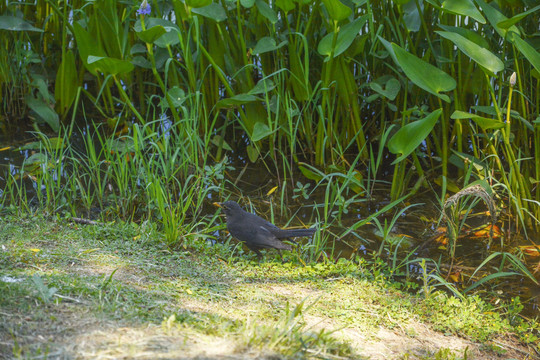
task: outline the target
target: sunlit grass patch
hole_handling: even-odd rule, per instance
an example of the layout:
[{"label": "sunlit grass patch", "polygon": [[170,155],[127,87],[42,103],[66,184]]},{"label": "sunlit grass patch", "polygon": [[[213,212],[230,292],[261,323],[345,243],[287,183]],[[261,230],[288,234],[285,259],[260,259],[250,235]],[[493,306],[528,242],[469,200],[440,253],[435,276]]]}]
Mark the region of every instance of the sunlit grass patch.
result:
[{"label": "sunlit grass patch", "polygon": [[[160,241],[140,240],[141,226],[123,223],[83,226],[60,220],[52,221],[36,218],[35,222],[23,220],[19,226],[0,219],[0,234],[3,238],[0,256],[2,275],[18,281],[14,283],[0,282],[2,297],[0,301],[0,336],[9,346],[4,350],[26,356],[49,350],[58,353],[82,354],[88,358],[102,354],[125,356],[147,352],[154,355],[179,353],[183,349],[194,356],[218,353],[243,357],[258,356],[265,357],[330,358],[334,357],[357,358],[375,351],[371,347],[393,335],[405,345],[427,336],[442,336],[430,327],[488,345],[493,337],[503,338],[513,331],[534,345],[536,330],[528,328],[515,316],[519,303],[502,315],[476,298],[465,301],[435,292],[429,293],[430,297],[400,291],[391,278],[377,275],[375,262],[344,260],[304,265],[293,261],[282,263],[275,256],[258,263],[242,257],[225,260],[228,248],[222,244],[215,247],[203,238],[187,248],[169,249]],[[423,350],[436,354],[438,339]],[[463,340],[456,340],[456,354],[463,354]],[[417,354],[412,346],[399,350],[403,353]],[[24,327],[17,325],[23,317],[29,319]],[[33,342],[37,333],[44,339]],[[73,345],[85,340],[85,346]],[[513,323],[505,320],[511,314]]]},{"label": "sunlit grass patch", "polygon": [[259,319],[248,317],[242,330],[241,335],[242,339],[248,347],[258,347],[270,350],[275,351],[285,356],[292,357],[303,355],[309,358],[311,356],[323,358],[332,358],[333,355],[342,356],[351,356],[353,352],[350,346],[345,343],[339,341],[332,335],[333,331],[319,327],[314,324],[308,325],[304,319],[304,315],[316,302],[309,303],[306,298],[293,307],[288,304],[280,316],[274,321],[269,324],[266,321],[261,323]]},{"label": "sunlit grass patch", "polygon": [[[510,322],[510,317],[502,316],[501,312],[477,296],[470,296],[464,299],[460,299],[453,297],[441,292],[437,292],[430,297],[422,304],[421,309],[433,325],[435,329],[448,333],[457,334],[481,341],[485,341],[502,333],[509,333],[517,329],[521,326],[513,326]],[[532,344],[540,345],[537,331],[540,327],[538,320],[524,321],[526,320],[520,317],[515,325],[522,325],[525,321],[527,330],[523,329],[520,332],[523,339]],[[529,332],[536,332],[536,336],[529,337]]]}]

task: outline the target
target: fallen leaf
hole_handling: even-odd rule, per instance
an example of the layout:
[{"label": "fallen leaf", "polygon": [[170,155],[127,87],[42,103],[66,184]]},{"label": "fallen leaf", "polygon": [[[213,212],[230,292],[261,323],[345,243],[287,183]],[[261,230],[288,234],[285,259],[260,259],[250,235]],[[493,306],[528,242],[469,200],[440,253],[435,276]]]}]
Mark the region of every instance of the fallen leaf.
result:
[{"label": "fallen leaf", "polygon": [[527,245],[525,246],[519,246],[520,250],[526,255],[534,257],[540,256],[540,245]]},{"label": "fallen leaf", "polygon": [[268,191],[267,196],[270,195],[275,192],[278,188],[278,186],[276,186],[274,187]]}]

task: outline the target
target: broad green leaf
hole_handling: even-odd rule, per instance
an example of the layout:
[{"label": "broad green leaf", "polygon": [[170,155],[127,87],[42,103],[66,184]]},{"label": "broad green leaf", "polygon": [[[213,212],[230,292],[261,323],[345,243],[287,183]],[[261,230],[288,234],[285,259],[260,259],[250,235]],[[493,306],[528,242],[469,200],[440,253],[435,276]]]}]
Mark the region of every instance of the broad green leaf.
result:
[{"label": "broad green leaf", "polygon": [[[403,20],[406,26],[408,31],[415,32],[419,31],[421,24],[421,16],[416,5],[416,1],[412,0],[403,5]],[[421,0],[419,3],[421,11],[423,9],[424,5]]]},{"label": "broad green leaf", "polygon": [[380,36],[378,35],[377,37],[385,47],[387,49],[388,53],[394,62],[399,65],[394,50],[392,46],[392,43],[386,40]]},{"label": "broad green leaf", "polygon": [[240,4],[245,8],[249,8],[253,7],[254,3],[255,5],[255,0],[240,0]]},{"label": "broad green leaf", "polygon": [[255,3],[258,10],[260,14],[270,21],[273,24],[277,23],[278,19],[278,17],[275,11],[263,0],[256,0]]},{"label": "broad green leaf", "polygon": [[485,113],[489,115],[495,116],[499,116],[498,115],[497,111],[494,106],[489,106],[475,105],[477,106],[472,106],[472,110],[473,109],[477,111]]},{"label": "broad green leaf", "polygon": [[204,7],[198,8],[193,9],[192,12],[196,14],[200,15],[213,20],[219,22],[223,21],[227,19],[227,15],[222,5],[218,3],[212,3],[209,5]]},{"label": "broad green leaf", "polygon": [[66,144],[63,138],[57,137],[51,137],[53,138],[49,138],[45,141],[43,140],[41,141],[43,144],[49,151],[52,150],[64,149]]},{"label": "broad green leaf", "polygon": [[40,76],[36,74],[35,76],[36,76],[32,81],[32,86],[38,89],[38,93],[45,102],[49,104],[53,104],[54,102],[54,96],[49,92],[49,88],[48,84],[43,77]]},{"label": "broad green leaf", "polygon": [[257,160],[259,156],[259,152],[257,148],[256,147],[252,145],[248,145],[246,149],[248,156],[248,157],[252,163],[255,163]]},{"label": "broad green leaf", "polygon": [[388,149],[394,154],[402,154],[391,164],[393,165],[398,163],[405,159],[409,155],[420,145],[431,132],[442,112],[442,109],[437,109],[422,119],[410,123],[399,129],[388,142]]},{"label": "broad green leaf", "polygon": [[253,131],[251,137],[252,141],[256,142],[259,141],[272,134],[273,132],[268,126],[268,125],[262,122],[258,121],[254,125]]},{"label": "broad green leaf", "polygon": [[[49,160],[47,154],[46,154],[42,152],[38,152],[33,154],[29,157],[24,160],[23,164],[23,168],[29,165],[38,164],[43,164],[47,162]],[[42,145],[43,146],[41,142],[34,142],[39,146],[35,149],[38,150],[42,149]]]},{"label": "broad green leaf", "polygon": [[[338,33],[337,37],[334,51],[333,55],[334,57],[338,56],[348,49],[351,45],[356,37],[359,33],[362,27],[368,19],[368,15],[365,15],[341,27]],[[329,57],[332,52],[332,45],[334,34],[333,32],[328,34],[319,42],[318,49],[319,54]]]},{"label": "broad green leaf", "polygon": [[126,60],[118,59],[107,57],[94,56],[90,55],[87,60],[89,65],[93,65],[95,69],[104,73],[105,74],[116,75],[130,72],[134,69],[134,65],[130,61]]},{"label": "broad green leaf", "polygon": [[438,24],[439,27],[448,32],[456,33],[469,40],[484,48],[489,49],[489,44],[484,37],[477,32],[468,29],[463,27],[458,27]]},{"label": "broad green leaf", "polygon": [[250,95],[254,95],[266,93],[270,91],[276,87],[276,85],[270,78],[266,78],[261,80],[247,93]]},{"label": "broad green leaf", "polygon": [[164,29],[168,31],[154,41],[155,45],[165,49],[165,48],[176,45],[180,42],[178,34],[179,33],[171,28],[166,28]]},{"label": "broad green leaf", "polygon": [[451,119],[470,119],[474,121],[480,127],[485,130],[492,129],[498,129],[504,127],[505,123],[502,122],[497,119],[487,118],[477,115],[458,110],[457,110],[451,115]]},{"label": "broad green leaf", "polygon": [[452,32],[436,31],[441,36],[451,41],[464,53],[481,66],[494,74],[504,69],[504,63],[496,56],[486,49],[481,47],[475,43],[460,35]]},{"label": "broad green leaf", "polygon": [[453,119],[470,119],[474,116],[478,116],[477,115],[468,113],[464,111],[458,110],[456,110],[451,116],[450,118]]},{"label": "broad green leaf", "polygon": [[152,44],[160,37],[164,34],[166,33],[166,31],[164,27],[160,25],[156,26],[154,26],[144,31],[136,32],[137,36],[144,42]]},{"label": "broad green leaf", "polygon": [[441,11],[443,10],[440,5],[441,5],[439,0],[424,0],[431,5],[436,9]]},{"label": "broad green leaf", "polygon": [[522,19],[529,15],[530,14],[534,13],[540,10],[540,5],[537,6],[529,10],[516,15],[509,19],[505,20],[502,21],[497,24],[500,28],[505,29],[507,29],[514,25]]},{"label": "broad green leaf", "polygon": [[136,66],[147,69],[152,69],[152,65],[150,61],[145,57],[141,56],[136,56],[132,58],[131,62]]},{"label": "broad green leaf", "polygon": [[32,280],[38,291],[38,297],[41,301],[45,303],[49,303],[54,295],[57,291],[59,289],[52,287],[50,288],[45,285],[44,285],[43,281],[39,275],[38,274],[34,274],[32,278]]},{"label": "broad green leaf", "polygon": [[232,107],[239,106],[237,105],[242,105],[258,100],[257,96],[246,94],[239,94],[232,97],[223,99],[217,102],[216,106],[218,107],[216,108]]},{"label": "broad green leaf", "polygon": [[299,162],[299,168],[302,173],[306,178],[310,180],[317,181],[317,182],[324,178],[325,174],[319,170],[308,164],[307,163]]},{"label": "broad green leaf", "polygon": [[503,28],[497,25],[509,19],[501,13],[490,5],[482,0],[475,0],[481,7],[485,14],[492,27],[494,27],[496,31],[502,38],[507,39],[507,32],[512,32],[516,33],[520,35],[519,29],[514,25],[513,25],[508,28]]},{"label": "broad green leaf", "polygon": [[[370,83],[370,88],[376,92],[390,100],[394,100],[399,92],[401,85],[397,79],[393,78],[389,78],[385,83],[381,84],[376,81]],[[385,85],[384,89],[382,85]]]},{"label": "broad green leaf", "polygon": [[25,144],[19,147],[15,148],[16,151],[33,150],[40,150],[43,145],[42,146],[42,141],[34,141]]},{"label": "broad green leaf", "polygon": [[123,153],[136,151],[135,150],[135,141],[131,138],[121,137],[123,138],[107,138],[106,143],[107,149],[111,149],[113,152],[121,154]]},{"label": "broad green leaf", "polygon": [[[147,30],[157,26],[159,26],[163,27],[166,31],[170,31],[174,28],[179,29],[177,25],[174,23],[168,20],[160,18],[150,17],[145,17],[144,21],[145,29]],[[142,26],[141,19],[138,19],[135,23],[133,27],[134,31],[138,33],[144,31]]]},{"label": "broad green leaf", "polygon": [[[165,63],[171,59],[169,52],[164,48],[158,48],[154,53],[155,58],[156,68],[161,69],[165,64]],[[163,39],[163,35],[161,38],[156,41],[156,46],[161,39]],[[164,36],[168,34],[171,34],[169,33],[168,33],[164,35]]]},{"label": "broad green leaf", "polygon": [[527,59],[533,66],[536,70],[540,72],[540,53],[534,48],[525,41],[518,36],[514,34],[514,43],[518,49]]},{"label": "broad green leaf", "polygon": [[38,117],[49,125],[54,132],[58,132],[60,125],[59,116],[52,108],[49,104],[45,102],[41,99],[28,95],[25,99],[26,103],[29,107],[36,115]]},{"label": "broad green leaf", "polygon": [[0,16],[0,30],[17,31],[24,31],[43,32],[44,30],[35,27],[31,25],[25,21],[21,18],[14,16]]},{"label": "broad green leaf", "polygon": [[[155,27],[161,27],[166,31],[151,41],[152,42],[145,41],[149,43],[153,43],[162,48],[166,48],[178,44],[179,42],[178,34],[180,30],[178,26],[172,22],[168,20],[159,18],[147,17],[144,21],[147,31]],[[134,29],[136,33],[143,32],[141,21],[139,18],[134,25]],[[151,33],[148,35],[149,39],[147,40],[152,40]]]},{"label": "broad green leaf", "polygon": [[228,151],[232,151],[232,149],[227,142],[223,139],[221,135],[216,135],[211,138],[211,143],[218,147],[220,147]]},{"label": "broad green leaf", "polygon": [[454,14],[466,16],[470,17],[483,24],[485,24],[486,20],[479,11],[471,0],[447,0],[442,3],[441,8],[445,11]]},{"label": "broad green leaf", "polygon": [[280,8],[283,12],[287,13],[295,8],[295,4],[294,4],[293,0],[275,0],[275,2],[276,6]]},{"label": "broad green leaf", "polygon": [[252,53],[256,55],[276,50],[287,44],[287,41],[284,41],[277,45],[275,39],[271,37],[262,37],[257,43],[252,52]]},{"label": "broad green leaf", "polygon": [[[178,108],[185,102],[186,98],[185,91],[177,86],[174,86],[168,90],[168,94],[171,100],[174,107]],[[165,107],[169,107],[168,102],[165,98],[163,102],[167,106]]]},{"label": "broad green leaf", "polygon": [[189,7],[194,8],[199,8],[207,6],[211,4],[212,2],[212,0],[185,0],[186,3]]},{"label": "broad green leaf", "polygon": [[[474,156],[472,155],[456,151],[452,149],[453,154],[449,158],[449,162],[458,168],[464,170],[465,168],[465,164],[473,166],[478,173],[478,174],[482,174],[486,166],[484,163]],[[459,189],[456,190],[459,191]]]},{"label": "broad green leaf", "polygon": [[505,125],[504,123],[496,119],[485,118],[478,116],[474,116],[470,118],[479,126],[483,129],[485,130],[492,129],[499,129],[504,127]]},{"label": "broad green leaf", "polygon": [[130,50],[130,55],[141,54],[146,54],[147,50],[147,47],[144,45],[140,43],[135,43]]},{"label": "broad green leaf", "polygon": [[344,20],[352,14],[352,9],[345,5],[339,0],[322,0],[328,13],[329,17],[333,20],[338,22]]},{"label": "broad green leaf", "polygon": [[88,33],[78,22],[73,23],[73,28],[77,44],[77,48],[80,56],[83,63],[90,73],[96,76],[96,64],[88,64],[88,59],[90,55],[99,56],[106,56],[105,52],[97,42],[95,38]]},{"label": "broad green leaf", "polygon": [[57,72],[55,84],[55,99],[60,113],[63,114],[68,110],[77,95],[78,79],[78,75],[75,63],[75,56],[72,50],[68,50],[60,65],[60,66]]},{"label": "broad green leaf", "polygon": [[429,92],[447,102],[450,102],[450,98],[446,95],[439,93],[441,92],[453,90],[456,86],[456,81],[447,74],[438,68],[409,53],[397,45],[392,42],[391,46],[395,54],[398,65],[402,68],[404,72],[411,81],[421,88]]}]

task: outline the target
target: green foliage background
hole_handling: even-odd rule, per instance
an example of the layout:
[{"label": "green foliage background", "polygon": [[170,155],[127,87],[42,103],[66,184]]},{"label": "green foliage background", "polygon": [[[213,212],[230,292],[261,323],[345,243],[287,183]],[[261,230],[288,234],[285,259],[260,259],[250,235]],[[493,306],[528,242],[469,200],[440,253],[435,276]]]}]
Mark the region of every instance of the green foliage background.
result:
[{"label": "green foliage background", "polygon": [[[455,192],[474,180],[500,184],[523,223],[532,224],[539,215],[540,146],[539,119],[540,43],[538,20],[540,9],[532,0],[493,1],[473,0],[402,0],[398,1],[338,0],[252,0],[230,1],[194,0],[150,1],[151,14],[136,14],[142,4],[131,1],[100,0],[92,1],[39,1],[35,3],[0,3],[0,78],[3,125],[21,121],[28,113],[57,132],[73,118],[85,116],[91,103],[92,123],[107,122],[117,127],[147,124],[157,119],[169,118],[177,129],[177,137],[198,136],[204,145],[196,157],[220,160],[229,149],[245,150],[251,161],[262,160],[274,166],[279,173],[290,173],[302,160],[319,169],[337,164],[337,170],[347,175],[351,153],[361,156],[356,160],[360,176],[376,179],[383,165],[391,167],[393,200],[413,189],[415,179],[451,186]],[[305,165],[305,174],[316,176]],[[514,84],[508,81],[515,71]]]}]

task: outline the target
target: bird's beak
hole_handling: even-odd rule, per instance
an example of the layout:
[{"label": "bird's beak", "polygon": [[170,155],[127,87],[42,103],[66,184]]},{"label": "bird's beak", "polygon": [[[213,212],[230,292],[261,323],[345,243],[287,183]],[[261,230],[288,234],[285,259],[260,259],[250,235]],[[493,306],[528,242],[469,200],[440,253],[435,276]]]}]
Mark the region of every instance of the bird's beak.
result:
[{"label": "bird's beak", "polygon": [[217,202],[214,202],[213,205],[218,207],[221,208],[222,208],[222,204]]}]

